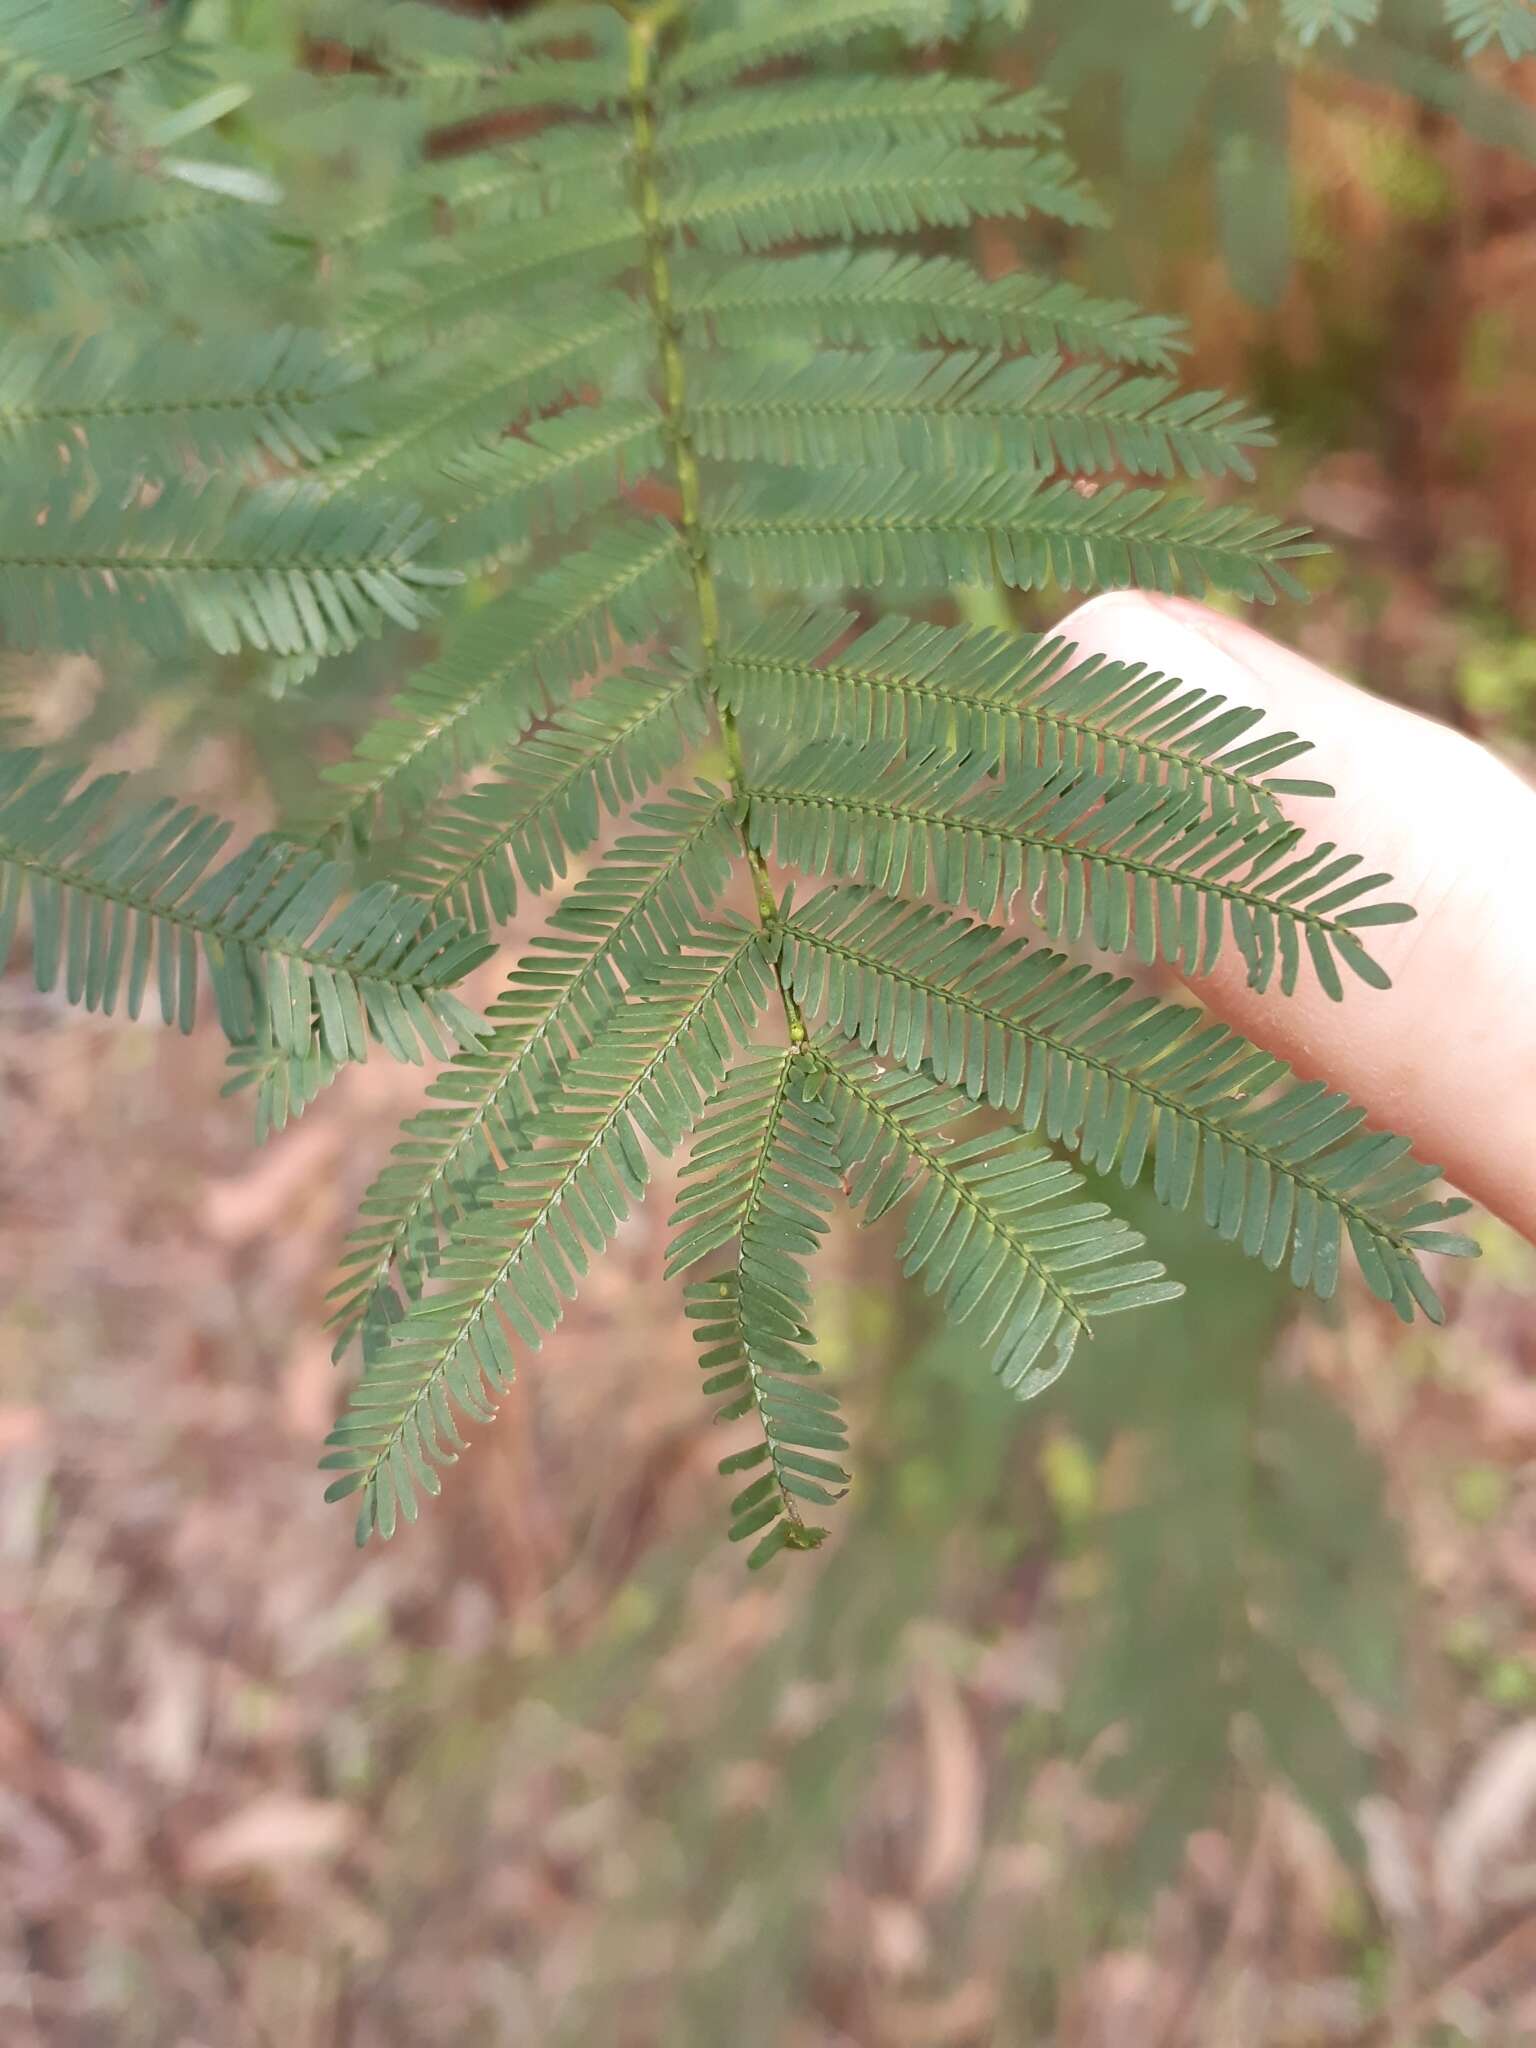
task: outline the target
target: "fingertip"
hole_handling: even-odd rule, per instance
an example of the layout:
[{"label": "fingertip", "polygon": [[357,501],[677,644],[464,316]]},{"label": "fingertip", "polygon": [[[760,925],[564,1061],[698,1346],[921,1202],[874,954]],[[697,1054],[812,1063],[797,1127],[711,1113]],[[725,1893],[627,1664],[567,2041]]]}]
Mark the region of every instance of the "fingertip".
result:
[{"label": "fingertip", "polygon": [[1444,1160],[1451,1179],[1536,1237],[1536,936],[1528,895],[1536,866],[1536,793],[1504,763],[1463,735],[1357,688],[1246,624],[1185,598],[1120,590],[1078,606],[1056,630],[1084,654],[1142,666],[1265,714],[1265,728],[1292,730],[1313,746],[1295,765],[1336,789],[1336,797],[1276,790],[1276,800],[1289,820],[1385,871],[1384,893],[1416,907],[1412,922],[1356,916],[1369,965],[1334,999],[1326,978],[1306,974],[1290,996],[1254,991],[1237,948],[1228,945],[1210,973],[1189,981],[1190,991],[1225,1021],[1286,1060],[1301,1076],[1345,1089],[1378,1121],[1407,1133],[1425,1156]]}]

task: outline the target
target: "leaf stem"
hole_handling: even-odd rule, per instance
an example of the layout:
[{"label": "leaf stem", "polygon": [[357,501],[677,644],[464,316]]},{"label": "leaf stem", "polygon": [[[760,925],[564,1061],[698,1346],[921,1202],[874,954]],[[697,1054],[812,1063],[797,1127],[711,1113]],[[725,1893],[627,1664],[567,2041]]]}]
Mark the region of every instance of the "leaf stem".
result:
[{"label": "leaf stem", "polygon": [[[719,602],[700,513],[701,491],[698,464],[687,420],[685,372],[673,299],[668,229],[654,167],[656,130],[654,90],[657,46],[662,33],[677,12],[676,0],[658,0],[629,16],[629,68],[634,200],[645,240],[648,293],[662,374],[662,409],[680,503],[679,524],[690,563],[706,676],[711,678],[719,643]],[[766,932],[777,922],[777,902],[765,859],[750,842],[745,823],[745,798],[748,781],[740,730],[734,713],[711,692],[739,817],[738,830],[752,881],[758,918]],[[808,1042],[808,1031],[799,1005],[774,964],[774,969],[792,1045],[797,1051]]]}]

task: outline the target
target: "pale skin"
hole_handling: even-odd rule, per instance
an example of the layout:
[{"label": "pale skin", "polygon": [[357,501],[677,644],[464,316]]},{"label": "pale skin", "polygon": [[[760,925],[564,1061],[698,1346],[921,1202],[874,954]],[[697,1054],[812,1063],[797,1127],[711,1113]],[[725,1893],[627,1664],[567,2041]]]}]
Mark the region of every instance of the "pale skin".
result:
[{"label": "pale skin", "polygon": [[1343,1003],[1334,1003],[1310,977],[1289,997],[1248,989],[1243,959],[1232,949],[1190,989],[1212,1012],[1291,1064],[1300,1075],[1343,1089],[1365,1108],[1373,1124],[1402,1132],[1452,1183],[1536,1242],[1536,790],[1481,745],[1428,719],[1368,694],[1243,624],[1187,600],[1124,591],[1082,605],[1055,630],[1085,653],[1144,664],[1266,712],[1266,728],[1295,731],[1315,745],[1285,772],[1331,783],[1335,798],[1282,797],[1291,820],[1394,878],[1381,893],[1416,906],[1416,920],[1361,933],[1394,984],[1384,992],[1347,980]]}]

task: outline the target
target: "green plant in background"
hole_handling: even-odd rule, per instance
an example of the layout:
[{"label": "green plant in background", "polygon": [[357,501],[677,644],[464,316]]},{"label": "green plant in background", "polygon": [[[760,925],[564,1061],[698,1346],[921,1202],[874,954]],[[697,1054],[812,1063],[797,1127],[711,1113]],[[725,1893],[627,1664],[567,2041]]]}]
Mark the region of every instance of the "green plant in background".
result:
[{"label": "green plant in background", "polygon": [[[731,1519],[754,1561],[822,1539],[804,1518],[843,1490],[844,1427],[815,1365],[808,1262],[845,1193],[868,1220],[902,1212],[901,1258],[1021,1395],[1050,1384],[1102,1317],[1178,1293],[1113,1200],[1089,1200],[1058,1148],[1205,1221],[1251,1256],[1329,1295],[1346,1238],[1370,1287],[1404,1317],[1441,1311],[1416,1254],[1470,1251],[1404,1140],[1361,1131],[1362,1112],[1223,1029],[997,923],[1021,901],[1040,938],[1202,972],[1235,947],[1257,988],[1385,982],[1361,935],[1408,916],[1353,854],[1303,839],[1278,810],[1305,742],[1176,679],[1078,660],[1063,644],[930,621],[957,586],[1293,591],[1301,533],[1162,481],[1245,475],[1264,423],[1167,377],[1168,327],[1029,270],[989,282],[948,238],[981,218],[1097,224],[1044,100],[921,61],[1009,9],[957,0],[548,7],[496,25],[413,5],[306,10],[309,32],[359,54],[335,101],[363,134],[359,191],[287,209],[257,151],[178,152],[264,93],[313,151],[328,80],[196,60],[159,15],[101,1],[10,3],[0,264],[23,282],[32,322],[0,365],[0,425],[26,478],[0,527],[0,623],[12,645],[256,652],[309,690],[312,665],[393,633],[408,668],[436,600],[448,619],[297,831],[220,862],[220,827],[164,802],[128,810],[23,750],[8,758],[0,831],[6,922],[28,904],[37,979],[95,1007],[135,1009],[154,986],[166,1020],[190,1024],[200,961],[268,1127],[366,1052],[453,1054],[366,1200],[336,1299],[340,1342],[361,1333],[365,1368],[324,1460],[367,1534],[409,1517],[571,1298],[666,1154],[693,1140],[673,1241],[711,1399],[755,1425]],[[448,992],[521,903],[551,886],[641,796],[629,830],[580,875],[478,1026]],[[226,273],[194,322],[186,292],[216,246]],[[105,331],[82,349],[65,340],[90,305]],[[832,880],[808,896],[778,870]]]},{"label": "green plant in background", "polygon": [[[1129,190],[1161,209],[1172,164],[1184,153],[1195,155],[1205,175],[1216,236],[1228,276],[1241,294],[1259,306],[1275,304],[1288,282],[1293,264],[1292,115],[1296,89],[1324,89],[1341,77],[1401,91],[1421,106],[1442,111],[1482,141],[1536,157],[1536,121],[1529,107],[1464,58],[1494,54],[1514,59],[1536,53],[1536,11],[1527,0],[1172,0],[1171,8],[1121,0],[1084,8],[1071,0],[1036,0],[1027,17],[1027,45],[1047,86],[1093,118],[1074,125],[1073,136],[1091,153],[1090,169],[1115,156]],[[1148,214],[1148,230],[1166,240],[1159,214]],[[1169,33],[1173,16],[1183,33]]]},{"label": "green plant in background", "polygon": [[[1527,0],[1439,0],[1440,14],[1466,53],[1473,56],[1496,45],[1511,59],[1536,52],[1536,13]],[[1355,41],[1363,30],[1394,14],[1393,0],[1278,0],[1277,17],[1284,28],[1305,46],[1334,35],[1347,46]],[[1176,12],[1203,26],[1222,14],[1243,22],[1263,10],[1251,0],[1171,0]],[[1395,11],[1400,15],[1422,18],[1429,8],[1400,0]]]}]

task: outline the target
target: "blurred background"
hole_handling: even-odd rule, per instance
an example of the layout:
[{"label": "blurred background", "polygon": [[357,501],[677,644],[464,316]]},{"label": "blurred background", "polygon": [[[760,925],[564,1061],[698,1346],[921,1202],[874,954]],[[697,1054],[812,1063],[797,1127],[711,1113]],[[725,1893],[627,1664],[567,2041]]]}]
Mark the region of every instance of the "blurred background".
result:
[{"label": "blurred background", "polygon": [[[386,1549],[357,1554],[312,1469],[342,1386],[323,1333],[324,1297],[354,1204],[422,1090],[419,1073],[370,1062],[257,1152],[248,1097],[222,1100],[223,1046],[71,1012],[15,968],[0,996],[0,2043],[88,2048],[1056,2048],[1435,2048],[1536,2042],[1536,1251],[1482,1217],[1480,1265],[1443,1272],[1448,1328],[1405,1331],[1357,1285],[1321,1311],[1148,1200],[1143,1224],[1189,1298],[1100,1338],[1046,1398],[1020,1410],[891,1278],[890,1244],[838,1238],[822,1267],[824,1353],[856,1424],[860,1477],[827,1550],[749,1579],[719,1538],[722,1483],[677,1293],[659,1279],[670,1187],[663,1179],[433,1513]],[[1036,0],[1016,41],[967,54],[1063,93],[1068,135],[1122,227],[1054,250],[1063,274],[1189,321],[1188,382],[1231,386],[1276,418],[1258,494],[1332,542],[1310,602],[1264,622],[1314,657],[1536,765],[1536,60],[1445,60],[1413,42],[1278,61],[1262,23],[1173,21],[1153,0]],[[371,654],[324,697],[236,669],[142,685],[76,661],[27,673],[33,719],[251,822],[289,795],[389,674]],[[298,6],[194,8],[203,30],[266,58],[298,36]],[[312,135],[274,120],[273,141],[320,176]],[[344,71],[346,48],[316,38],[304,61]],[[1033,600],[1019,622],[1046,625],[1065,608]]]}]

